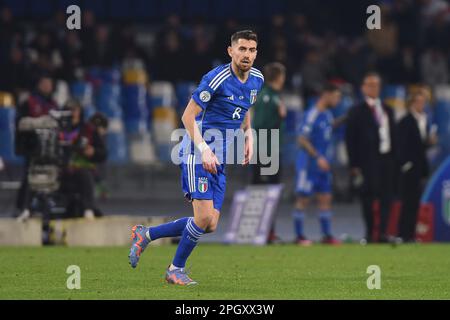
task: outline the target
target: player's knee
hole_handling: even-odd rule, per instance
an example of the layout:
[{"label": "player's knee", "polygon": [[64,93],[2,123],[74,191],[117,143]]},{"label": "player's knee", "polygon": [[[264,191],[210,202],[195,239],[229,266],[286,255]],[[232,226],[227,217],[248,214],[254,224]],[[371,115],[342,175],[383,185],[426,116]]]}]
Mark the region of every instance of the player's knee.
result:
[{"label": "player's knee", "polygon": [[321,210],[330,210],[331,208],[331,201],[325,200],[326,201],[322,201],[318,203],[318,209]]},{"label": "player's knee", "polygon": [[320,205],[319,204],[318,209],[322,211],[326,211],[331,209],[331,206],[329,205]]},{"label": "player's knee", "polygon": [[303,210],[305,210],[308,206],[308,199],[304,198],[297,198],[296,203],[296,209]]},{"label": "player's knee", "polygon": [[319,210],[329,210],[331,209],[331,205],[332,199],[330,195],[324,195],[319,198],[318,205]]},{"label": "player's knee", "polygon": [[212,218],[211,217],[210,215],[205,215],[207,214],[198,217],[195,217],[195,221],[194,221],[197,226],[205,230],[206,231],[211,223]]},{"label": "player's knee", "polygon": [[207,233],[212,233],[216,231],[217,227],[217,223],[211,222],[208,226],[205,231]]}]

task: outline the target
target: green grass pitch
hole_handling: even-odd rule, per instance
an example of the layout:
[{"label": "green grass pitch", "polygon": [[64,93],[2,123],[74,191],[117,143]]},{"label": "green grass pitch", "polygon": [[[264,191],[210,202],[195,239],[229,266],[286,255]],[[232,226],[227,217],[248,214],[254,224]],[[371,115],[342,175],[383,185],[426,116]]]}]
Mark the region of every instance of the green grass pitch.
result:
[{"label": "green grass pitch", "polygon": [[[176,249],[173,245],[147,248],[136,270],[130,267],[127,260],[128,248],[72,248],[62,247],[26,248],[0,247],[0,299],[239,299],[450,299],[450,245],[437,244],[401,245],[394,248],[388,245],[370,245],[348,244],[337,247],[318,245],[305,248],[292,245],[279,245],[262,247],[240,246],[228,246],[216,244],[200,244],[188,261],[193,279],[198,281],[200,285],[193,287],[181,287],[168,285],[164,281],[164,272]],[[66,270],[69,265],[78,265],[81,270],[81,290],[69,290],[66,286],[67,277]],[[381,289],[369,290],[366,283],[369,276],[366,272],[369,265],[378,265],[381,269]]]}]

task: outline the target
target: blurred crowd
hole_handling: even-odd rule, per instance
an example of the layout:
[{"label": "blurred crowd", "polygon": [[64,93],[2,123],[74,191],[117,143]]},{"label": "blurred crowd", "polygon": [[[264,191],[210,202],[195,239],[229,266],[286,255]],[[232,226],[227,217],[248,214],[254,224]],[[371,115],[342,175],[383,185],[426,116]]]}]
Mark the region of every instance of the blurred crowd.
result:
[{"label": "blurred crowd", "polygon": [[0,9],[0,68],[4,76],[0,77],[0,90],[15,93],[32,88],[36,77],[43,71],[66,81],[85,78],[85,69],[94,66],[104,67],[137,65],[146,70],[151,80],[188,81],[198,81],[213,65],[228,61],[226,50],[231,33],[243,27],[250,27],[258,32],[260,38],[258,64],[262,66],[271,61],[283,62],[287,70],[287,88],[298,90],[307,96],[320,93],[320,86],[327,80],[333,79],[357,85],[366,71],[377,70],[387,83],[424,83],[431,86],[449,82],[450,48],[450,2],[443,0],[392,0],[378,2],[381,8],[381,30],[369,31],[366,26],[365,0],[355,7],[350,4],[343,6],[341,2],[329,1],[325,5],[321,2],[303,1],[288,12],[274,13],[269,20],[252,23],[227,18],[221,23],[213,23],[205,18],[190,19],[175,13],[165,17],[163,21],[145,21],[139,25],[131,21],[123,23],[97,18],[91,10],[82,10],[82,29],[71,31],[66,28],[66,13],[59,11],[50,19],[33,23],[31,19],[25,23],[13,15],[11,10],[6,6]]}]

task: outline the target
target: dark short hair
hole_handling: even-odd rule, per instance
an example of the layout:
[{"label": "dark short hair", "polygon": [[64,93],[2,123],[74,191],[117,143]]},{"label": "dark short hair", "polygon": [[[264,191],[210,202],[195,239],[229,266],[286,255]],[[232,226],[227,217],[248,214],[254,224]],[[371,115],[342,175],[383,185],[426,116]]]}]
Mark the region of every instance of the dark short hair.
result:
[{"label": "dark short hair", "polygon": [[250,30],[242,30],[234,33],[231,37],[231,42],[232,44],[238,41],[239,39],[252,40],[258,43],[258,39],[257,35],[254,31]]},{"label": "dark short hair", "polygon": [[382,79],[379,73],[378,73],[374,71],[370,71],[366,73],[365,73],[363,77],[362,82],[364,83],[365,80],[370,77],[376,77],[381,81]]},{"label": "dark short hair", "polygon": [[93,124],[94,126],[98,128],[99,127],[108,128],[108,126],[109,122],[107,117],[102,113],[98,112],[96,112],[89,120],[89,122]]},{"label": "dark short hair", "polygon": [[274,81],[286,73],[286,69],[284,65],[278,62],[274,62],[267,64],[264,68],[264,76],[266,81],[270,83]]},{"label": "dark short hair", "polygon": [[321,94],[334,92],[335,91],[340,91],[340,88],[336,85],[332,83],[327,83],[322,87]]}]

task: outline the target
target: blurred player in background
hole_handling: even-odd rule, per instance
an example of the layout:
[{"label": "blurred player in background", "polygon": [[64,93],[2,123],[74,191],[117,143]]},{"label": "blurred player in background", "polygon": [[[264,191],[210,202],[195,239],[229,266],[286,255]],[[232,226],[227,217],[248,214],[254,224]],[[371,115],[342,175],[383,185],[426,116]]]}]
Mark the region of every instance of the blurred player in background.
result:
[{"label": "blurred player in background", "polygon": [[[130,263],[133,268],[137,266],[140,256],[151,241],[165,237],[181,237],[174,259],[166,271],[166,281],[173,284],[184,285],[193,285],[198,284],[188,276],[185,267],[186,261],[197,244],[200,237],[205,233],[212,232],[216,229],[225,193],[226,182],[225,163],[227,147],[232,142],[225,138],[218,144],[222,145],[213,152],[210,146],[212,142],[207,143],[204,139],[204,132],[209,129],[214,129],[222,133],[222,137],[226,137],[225,131],[243,129],[245,133],[245,156],[242,165],[248,164],[253,153],[253,141],[249,108],[255,103],[257,94],[263,86],[264,78],[260,71],[252,67],[257,54],[257,35],[253,31],[243,30],[232,35],[228,53],[231,58],[231,63],[219,66],[208,73],[203,77],[198,87],[193,93],[182,117],[182,121],[187,131],[183,139],[181,154],[182,188],[185,196],[193,205],[194,217],[187,217],[162,225],[148,228],[141,225],[134,226],[132,230],[132,244],[129,255]],[[214,147],[219,143],[215,139]]]},{"label": "blurred player in background", "polygon": [[332,132],[334,124],[333,116],[329,109],[337,106],[341,98],[341,93],[337,86],[328,83],[324,88],[316,104],[309,109],[305,114],[300,129],[298,141],[301,148],[297,156],[296,171],[297,169],[296,188],[297,197],[293,214],[297,245],[309,246],[313,243],[305,237],[304,230],[304,220],[306,211],[312,196],[316,194],[321,230],[323,235],[322,242],[328,244],[339,244],[338,240],[334,238],[331,232],[331,222],[332,212],[331,208],[332,196],[332,177],[330,164],[331,158],[330,154],[332,139]]},{"label": "blurred player in background", "polygon": [[[265,84],[253,109],[253,127],[258,133],[259,140],[262,138],[260,129],[266,129],[267,133],[266,137],[267,141],[267,156],[272,158],[272,143],[278,145],[277,150],[281,153],[283,122],[287,113],[286,107],[281,99],[280,94],[285,82],[286,76],[286,68],[281,63],[276,62],[265,65],[264,70]],[[261,159],[258,158],[257,163],[253,166],[253,173],[252,184],[279,184],[281,175],[281,160],[279,161],[280,167],[276,174],[272,175],[261,175],[261,168],[268,166],[261,163]],[[275,223],[273,223],[268,237],[268,243],[272,243],[280,239],[275,235]],[[271,141],[271,130],[279,130],[279,137],[278,141]]]}]

